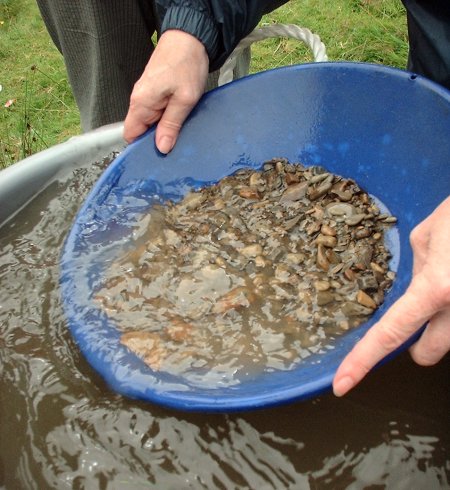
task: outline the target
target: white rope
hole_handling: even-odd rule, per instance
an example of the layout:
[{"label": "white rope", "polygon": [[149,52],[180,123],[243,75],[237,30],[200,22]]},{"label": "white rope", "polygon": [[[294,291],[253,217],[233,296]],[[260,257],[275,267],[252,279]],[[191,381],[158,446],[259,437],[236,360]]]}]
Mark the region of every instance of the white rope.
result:
[{"label": "white rope", "polygon": [[312,33],[309,29],[300,27],[292,24],[287,25],[281,24],[273,24],[275,25],[266,26],[256,29],[240,42],[221,68],[219,73],[218,86],[233,81],[233,69],[235,68],[237,56],[246,48],[256,41],[260,41],[269,38],[284,37],[296,39],[301,41],[309,47],[312,52],[315,62],[328,61],[325,46],[318,35]]}]

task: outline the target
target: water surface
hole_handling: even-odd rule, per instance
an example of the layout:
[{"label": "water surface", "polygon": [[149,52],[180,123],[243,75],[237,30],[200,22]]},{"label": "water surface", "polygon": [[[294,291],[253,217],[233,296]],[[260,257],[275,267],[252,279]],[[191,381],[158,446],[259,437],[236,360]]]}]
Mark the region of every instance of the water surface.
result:
[{"label": "water surface", "polygon": [[76,169],[63,179],[53,182],[0,230],[0,490],[56,489],[117,490],[154,488],[170,489],[383,489],[450,489],[450,448],[449,411],[450,401],[449,356],[436,367],[424,369],[414,365],[406,353],[380,369],[344,399],[336,399],[330,394],[304,402],[273,409],[227,415],[182,413],[125,398],[112,392],[81,356],[68,330],[61,306],[59,287],[59,258],[62,244],[77,210],[105,164],[97,164]]}]

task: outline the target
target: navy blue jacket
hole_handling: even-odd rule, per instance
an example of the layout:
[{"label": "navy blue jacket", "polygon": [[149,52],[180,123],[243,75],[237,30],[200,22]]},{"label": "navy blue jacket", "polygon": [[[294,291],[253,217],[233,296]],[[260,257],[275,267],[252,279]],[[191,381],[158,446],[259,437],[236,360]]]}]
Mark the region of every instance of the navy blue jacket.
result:
[{"label": "navy blue jacket", "polygon": [[169,0],[156,0],[156,14],[158,18],[161,34],[170,29],[178,29],[193,35],[202,42],[207,51],[210,62],[210,71],[220,68],[238,43],[256,27],[263,15],[275,9],[288,0]]}]

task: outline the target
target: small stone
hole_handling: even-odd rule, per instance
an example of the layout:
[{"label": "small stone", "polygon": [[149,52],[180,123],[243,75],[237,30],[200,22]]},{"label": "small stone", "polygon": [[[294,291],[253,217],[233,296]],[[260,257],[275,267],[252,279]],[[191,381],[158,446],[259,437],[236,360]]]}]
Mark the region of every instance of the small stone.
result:
[{"label": "small stone", "polygon": [[355,231],[354,236],[356,239],[360,239],[369,237],[371,233],[371,231],[367,228],[360,228]]},{"label": "small stone", "polygon": [[291,274],[289,268],[284,264],[279,264],[275,269],[274,273],[275,277],[278,281],[283,283],[288,281],[290,277]]},{"label": "small stone", "polygon": [[312,184],[320,182],[324,180],[330,176],[331,174],[330,174],[326,172],[312,176],[309,180]]},{"label": "small stone", "polygon": [[284,173],[284,167],[286,162],[285,162],[284,159],[280,160],[276,161],[275,166],[276,171],[279,173]]},{"label": "small stone", "polygon": [[395,223],[397,222],[397,218],[393,216],[390,216],[386,217],[383,221],[386,223]]},{"label": "small stone", "polygon": [[340,320],[338,324],[341,329],[346,331],[347,330],[350,328],[349,322],[346,320]]},{"label": "small stone", "polygon": [[388,219],[389,215],[385,213],[381,213],[380,215],[379,213],[377,219],[381,221],[384,221],[387,217]]},{"label": "small stone", "polygon": [[259,200],[261,197],[259,192],[257,188],[255,187],[243,187],[239,190],[239,194],[241,198],[242,197],[246,199],[252,199]]},{"label": "small stone", "polygon": [[344,272],[344,277],[350,281],[354,281],[356,279],[356,275],[354,271],[351,269],[346,269]]},{"label": "small stone", "polygon": [[312,302],[311,296],[309,292],[301,290],[300,292],[299,290],[298,297],[299,301],[305,304],[311,304]]},{"label": "small stone", "polygon": [[263,249],[261,245],[257,244],[251,244],[239,250],[240,253],[246,257],[253,258],[261,255],[263,251]]},{"label": "small stone", "polygon": [[326,253],[327,258],[331,265],[332,264],[339,264],[341,261],[339,256],[333,249],[329,248],[327,248]]},{"label": "small stone", "polygon": [[365,219],[366,215],[362,213],[358,213],[351,216],[346,219],[345,222],[348,226],[355,226],[361,223],[362,220]]},{"label": "small stone", "polygon": [[329,272],[333,275],[337,274],[339,272],[343,269],[344,265],[343,263],[338,263],[331,268]]},{"label": "small stone", "polygon": [[372,294],[372,298],[375,302],[377,305],[381,305],[383,303],[384,299],[384,293],[382,289],[380,289],[375,292],[375,293]]},{"label": "small stone", "polygon": [[368,291],[377,291],[379,286],[377,281],[374,276],[371,274],[369,275],[359,276],[357,280],[358,285],[361,290]]},{"label": "small stone", "polygon": [[373,311],[373,309],[369,308],[366,307],[360,304],[348,301],[349,302],[344,302],[341,307],[342,313],[346,316],[350,317],[357,316],[365,316],[370,315]]},{"label": "small stone", "polygon": [[363,306],[368,308],[375,309],[377,306],[375,302],[368,294],[361,290],[359,290],[356,298],[358,303]]},{"label": "small stone", "polygon": [[319,244],[317,252],[317,256],[316,261],[318,267],[325,271],[328,271],[330,264],[326,256],[325,249],[323,245]]},{"label": "small stone", "polygon": [[365,264],[362,262],[356,262],[353,267],[359,271],[364,271],[366,268]]},{"label": "small stone", "polygon": [[182,202],[186,207],[187,209],[192,210],[193,210],[199,207],[206,199],[206,195],[203,194],[199,192],[189,192],[185,197]]},{"label": "small stone", "polygon": [[361,270],[363,270],[369,268],[370,266],[371,260],[372,262],[373,251],[372,247],[365,245],[360,246],[360,244],[358,244],[358,246],[356,254],[356,261],[360,264],[362,264]]},{"label": "small stone", "polygon": [[319,306],[323,306],[328,304],[334,301],[336,296],[332,293],[327,291],[319,291],[317,295],[317,305]]},{"label": "small stone", "polygon": [[303,263],[306,257],[303,253],[288,253],[285,258],[287,262],[297,265]]},{"label": "small stone", "polygon": [[325,291],[329,290],[331,286],[330,283],[330,282],[323,280],[318,280],[314,282],[314,287],[316,290],[317,291]]},{"label": "small stone", "polygon": [[316,188],[311,188],[311,186],[308,190],[308,197],[312,200],[316,200],[323,196],[330,190],[332,186],[332,182],[325,182]]},{"label": "small stone", "polygon": [[347,202],[351,200],[353,196],[353,193],[350,191],[344,191],[336,190],[332,190],[332,193],[338,197],[340,201]]},{"label": "small stone", "polygon": [[328,248],[332,248],[337,245],[337,240],[335,236],[331,236],[319,234],[315,241],[316,244],[321,244],[326,247]]},{"label": "small stone", "polygon": [[259,255],[258,254],[255,258],[255,263],[256,267],[258,267],[262,268],[266,266],[267,265],[267,261],[266,260],[263,256]]},{"label": "small stone", "polygon": [[308,235],[312,235],[320,230],[320,223],[316,221],[315,221],[311,223],[306,227],[306,231]]},{"label": "small stone", "polygon": [[290,185],[284,192],[280,199],[280,203],[291,201],[296,201],[304,197],[305,197],[308,186],[308,182],[301,182],[296,184]]},{"label": "small stone", "polygon": [[367,204],[369,203],[369,198],[367,194],[362,194],[360,197],[360,199],[361,203],[366,205]]},{"label": "small stone", "polygon": [[288,186],[295,184],[299,182],[299,176],[294,173],[287,173],[285,176],[285,181]]},{"label": "small stone", "polygon": [[355,214],[355,207],[348,203],[344,203],[340,202],[341,203],[332,203],[326,206],[326,210],[327,214],[331,216],[336,218],[340,217],[345,219],[351,215]]},{"label": "small stone", "polygon": [[220,266],[218,267],[222,267],[226,266],[226,262],[224,258],[220,256],[217,256],[214,261],[215,261],[216,265]]},{"label": "small stone", "polygon": [[323,226],[322,224],[321,230],[320,230],[323,235],[328,236],[336,236],[337,232],[335,228],[330,226],[326,224],[324,224]]},{"label": "small stone", "polygon": [[285,221],[283,226],[285,230],[289,231],[297,225],[301,218],[301,216],[300,215],[293,218],[289,219]]},{"label": "small stone", "polygon": [[258,288],[264,285],[266,281],[266,279],[264,275],[262,274],[256,274],[252,281],[255,287]]},{"label": "small stone", "polygon": [[250,187],[254,188],[265,184],[265,182],[260,173],[259,172],[255,172],[251,174],[249,180]]}]

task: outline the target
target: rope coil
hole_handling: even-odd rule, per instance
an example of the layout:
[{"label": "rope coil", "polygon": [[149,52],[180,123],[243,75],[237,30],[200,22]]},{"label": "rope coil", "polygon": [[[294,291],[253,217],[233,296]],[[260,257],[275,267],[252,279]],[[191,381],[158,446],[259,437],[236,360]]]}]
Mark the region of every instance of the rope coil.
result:
[{"label": "rope coil", "polygon": [[315,62],[319,62],[328,61],[325,45],[317,34],[312,33],[309,29],[300,27],[292,24],[273,24],[275,25],[266,26],[256,29],[246,37],[241,40],[224,64],[220,70],[218,82],[219,86],[233,81],[233,70],[236,65],[236,60],[241,52],[255,42],[270,38],[284,37],[296,39],[304,43],[311,50]]}]

